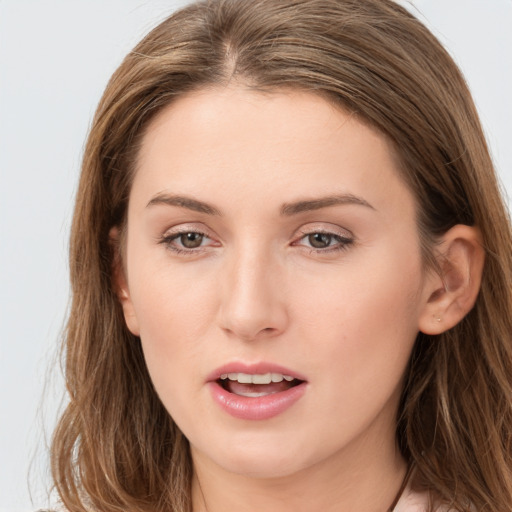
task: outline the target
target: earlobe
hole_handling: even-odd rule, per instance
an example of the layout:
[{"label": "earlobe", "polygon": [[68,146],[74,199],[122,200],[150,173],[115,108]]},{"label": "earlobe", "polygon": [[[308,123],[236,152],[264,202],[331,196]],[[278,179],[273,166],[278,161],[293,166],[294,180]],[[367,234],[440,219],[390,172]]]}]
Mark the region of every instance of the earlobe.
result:
[{"label": "earlobe", "polygon": [[439,272],[432,273],[427,280],[426,302],[419,320],[419,330],[426,334],[439,334],[451,328],[460,322],[472,308],[476,301],[481,283],[485,254],[482,244],[480,231],[475,227],[463,225],[456,225],[443,235],[441,243],[437,249],[438,254]]},{"label": "earlobe", "polygon": [[112,284],[117,297],[122,307],[126,324],[131,333],[136,336],[140,336],[140,332],[138,323],[130,293],[123,264],[123,259],[121,253],[121,245],[119,227],[112,227],[109,233],[109,241],[112,251]]}]

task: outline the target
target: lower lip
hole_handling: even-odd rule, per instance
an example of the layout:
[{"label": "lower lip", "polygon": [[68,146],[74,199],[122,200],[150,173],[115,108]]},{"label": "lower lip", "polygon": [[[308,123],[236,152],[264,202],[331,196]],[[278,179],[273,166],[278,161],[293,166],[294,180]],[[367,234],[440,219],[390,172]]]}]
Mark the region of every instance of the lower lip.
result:
[{"label": "lower lip", "polygon": [[246,397],[234,394],[229,392],[216,382],[210,382],[209,386],[214,400],[222,409],[232,416],[236,418],[248,420],[263,420],[272,418],[284,412],[300,399],[306,391],[306,383],[304,382],[285,391],[271,394],[260,397]]}]

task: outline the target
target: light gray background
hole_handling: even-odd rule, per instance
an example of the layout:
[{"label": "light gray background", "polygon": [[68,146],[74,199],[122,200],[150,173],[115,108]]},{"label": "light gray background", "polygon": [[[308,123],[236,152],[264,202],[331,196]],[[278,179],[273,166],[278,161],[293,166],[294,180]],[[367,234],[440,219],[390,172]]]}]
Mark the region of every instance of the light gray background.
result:
[{"label": "light gray background", "polygon": [[[96,105],[109,77],[124,56],[146,32],[184,1],[139,0],[0,0],[0,512],[34,511],[47,504],[45,494],[47,457],[43,425],[50,433],[62,392],[62,382],[56,362],[56,346],[65,316],[68,296],[67,273],[67,239],[83,144]],[[424,20],[450,51],[464,72],[475,97],[497,167],[506,189],[512,192],[512,99],[512,0],[413,0],[411,9]],[[27,488],[29,466],[32,460],[33,503]]]}]

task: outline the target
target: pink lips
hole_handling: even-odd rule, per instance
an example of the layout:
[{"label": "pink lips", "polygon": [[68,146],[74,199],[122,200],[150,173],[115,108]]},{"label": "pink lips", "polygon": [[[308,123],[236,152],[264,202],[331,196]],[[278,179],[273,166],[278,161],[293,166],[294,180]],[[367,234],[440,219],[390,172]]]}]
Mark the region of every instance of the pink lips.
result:
[{"label": "pink lips", "polygon": [[[249,365],[241,363],[231,363],[215,370],[209,376],[207,380],[214,401],[226,412],[236,418],[248,420],[263,420],[272,418],[282,413],[299,400],[305,392],[307,385],[305,377],[281,366],[267,363],[261,363]],[[220,376],[229,373],[237,373],[256,374],[277,373],[291,376],[303,382],[284,391],[257,397],[245,397],[230,392],[223,388],[219,382]]]}]

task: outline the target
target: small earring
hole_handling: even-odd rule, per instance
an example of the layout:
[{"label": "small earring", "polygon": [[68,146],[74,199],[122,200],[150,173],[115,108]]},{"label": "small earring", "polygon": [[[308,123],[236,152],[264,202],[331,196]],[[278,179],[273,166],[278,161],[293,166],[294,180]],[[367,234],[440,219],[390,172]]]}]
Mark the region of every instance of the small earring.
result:
[{"label": "small earring", "polygon": [[436,320],[436,322],[440,323],[441,321],[441,316],[439,315],[435,316],[437,315],[433,315],[435,320]]}]

